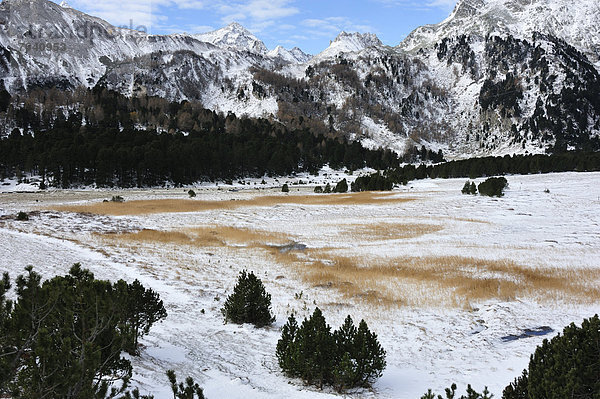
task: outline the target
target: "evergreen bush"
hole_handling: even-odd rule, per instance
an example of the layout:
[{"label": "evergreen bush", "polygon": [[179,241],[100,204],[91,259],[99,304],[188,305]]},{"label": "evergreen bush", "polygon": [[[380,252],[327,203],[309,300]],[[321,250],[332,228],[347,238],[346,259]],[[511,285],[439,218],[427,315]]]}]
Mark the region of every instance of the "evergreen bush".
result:
[{"label": "evergreen bush", "polygon": [[358,328],[354,326],[352,319],[349,315],[342,326],[332,333],[331,328],[326,322],[319,308],[316,308],[311,317],[304,320],[299,328],[295,316],[291,315],[282,330],[282,335],[277,345],[276,354],[281,369],[287,376],[301,378],[306,382],[321,388],[326,384],[334,386],[339,392],[358,387],[368,387],[381,375],[386,366],[385,351],[378,342],[376,335],[369,330],[365,320],[361,321]]},{"label": "evergreen bush", "polygon": [[26,212],[20,211],[17,215],[16,220],[19,221],[27,221],[29,220],[29,216]]},{"label": "evergreen bush", "polygon": [[79,399],[117,397],[141,397],[137,391],[125,392],[132,374],[131,361],[123,356],[123,352],[130,352],[138,337],[148,332],[151,325],[166,317],[166,312],[157,294],[147,295],[150,290],[145,289],[138,283],[137,293],[142,293],[141,298],[133,294],[132,285],[121,280],[116,283],[95,279],[92,273],[75,264],[67,276],[58,276],[46,281],[29,266],[25,269],[29,273],[16,279],[16,300],[6,301],[6,292],[10,286],[9,276],[5,274],[0,285],[0,397],[23,398],[68,398]]},{"label": "evergreen bush", "polygon": [[343,181],[338,182],[334,190],[332,190],[336,193],[347,193],[349,188],[348,185],[347,180],[345,179],[341,180]]},{"label": "evergreen bush", "polygon": [[318,194],[324,193],[323,192],[323,188],[320,186],[316,186],[318,187],[315,187],[314,192]]},{"label": "evergreen bush", "polygon": [[241,272],[233,292],[227,299],[221,311],[227,322],[231,322],[237,324],[252,324],[258,327],[263,327],[271,324],[275,321],[275,317],[271,314],[271,295],[267,293],[261,280],[255,276],[253,272],[248,273],[246,270]]},{"label": "evergreen bush", "polygon": [[595,399],[600,398],[600,319],[598,315],[584,321],[581,327],[572,324],[564,329],[563,334],[557,336],[550,341],[546,340],[536,350],[530,361],[528,368],[515,382],[506,387],[503,393],[503,399],[536,399],[540,398],[551,399],[576,398],[585,399]]},{"label": "evergreen bush", "polygon": [[289,190],[289,186],[288,184],[284,184],[282,188],[282,192],[285,193],[289,193],[290,189]]},{"label": "evergreen bush", "polygon": [[192,198],[196,197],[196,192],[194,190],[190,190],[188,191],[188,195],[191,199]]},{"label": "evergreen bush", "polygon": [[479,192],[482,195],[493,197],[501,197],[504,195],[504,191],[508,185],[508,181],[503,177],[497,177],[495,178],[490,178],[485,181],[478,186]]}]

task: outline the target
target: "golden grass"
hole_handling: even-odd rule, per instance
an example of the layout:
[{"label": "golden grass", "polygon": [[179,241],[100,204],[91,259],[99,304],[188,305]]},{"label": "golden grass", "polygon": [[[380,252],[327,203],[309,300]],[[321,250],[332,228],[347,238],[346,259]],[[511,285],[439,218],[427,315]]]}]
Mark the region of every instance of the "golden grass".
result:
[{"label": "golden grass", "polygon": [[157,243],[180,245],[189,245],[197,247],[219,247],[232,246],[252,248],[267,248],[274,245],[284,245],[290,242],[289,238],[282,234],[259,230],[240,228],[229,226],[209,226],[205,227],[190,228],[184,231],[168,231],[142,230],[135,233],[113,234],[106,234],[101,236],[118,241]]},{"label": "golden grass", "polygon": [[328,260],[308,261],[299,259],[293,260],[293,254],[278,255],[278,261],[288,265],[294,265],[304,281],[314,286],[335,289],[346,298],[385,306],[396,305],[468,307],[471,303],[494,299],[505,301],[526,297],[542,301],[565,299],[578,303],[600,303],[600,290],[589,283],[600,281],[600,271],[590,269],[568,270],[556,268],[546,269],[526,267],[507,260],[492,261],[463,257],[412,257],[388,259],[369,259],[339,256],[313,251],[312,256]]},{"label": "golden grass", "polygon": [[122,216],[129,215],[144,215],[166,213],[181,213],[236,209],[244,207],[266,207],[289,204],[296,205],[356,205],[401,203],[414,200],[415,198],[397,197],[397,193],[379,193],[368,192],[364,193],[319,195],[285,195],[261,196],[249,199],[215,201],[193,200],[151,200],[129,201],[122,203],[109,202],[95,203],[84,205],[67,205],[50,208],[51,210],[102,215]]},{"label": "golden grass", "polygon": [[438,225],[426,224],[389,223],[379,223],[377,224],[372,224],[352,225],[348,227],[347,232],[349,235],[357,240],[390,240],[416,238],[424,235],[440,231],[444,228]]},{"label": "golden grass", "polygon": [[[405,257],[341,256],[336,248],[309,249],[304,251],[281,252],[276,246],[294,242],[293,238],[282,233],[254,229],[215,225],[191,228],[180,231],[163,231],[145,230],[135,233],[101,235],[112,243],[133,242],[132,249],[139,250],[139,243],[159,243],[180,246],[229,248],[234,251],[265,251],[271,260],[299,276],[306,284],[337,292],[350,302],[387,307],[410,306],[440,306],[469,308],[471,304],[491,300],[508,301],[525,298],[540,301],[564,300],[572,303],[591,304],[600,302],[600,270],[576,268],[550,268],[528,267],[509,260],[487,260],[457,256]],[[407,237],[439,230],[441,226],[410,224],[353,226],[364,235],[377,239]]]}]

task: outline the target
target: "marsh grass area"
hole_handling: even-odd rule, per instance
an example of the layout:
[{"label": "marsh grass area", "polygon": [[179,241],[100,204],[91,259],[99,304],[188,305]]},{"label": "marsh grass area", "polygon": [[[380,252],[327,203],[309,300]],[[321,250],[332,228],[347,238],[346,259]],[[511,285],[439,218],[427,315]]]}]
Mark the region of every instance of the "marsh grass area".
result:
[{"label": "marsh grass area", "polygon": [[[192,223],[168,230],[145,229],[121,234],[98,234],[106,245],[131,246],[132,252],[164,245],[183,250],[221,248],[220,254],[234,258],[257,254],[274,267],[282,267],[281,272],[294,276],[310,287],[336,292],[349,302],[381,307],[434,307],[439,306],[468,309],[472,304],[488,300],[507,301],[524,299],[542,302],[562,301],[586,304],[600,302],[600,269],[584,267],[562,267],[511,259],[511,246],[496,246],[496,259],[484,259],[469,255],[470,250],[484,247],[484,243],[456,243],[464,250],[464,254],[438,254],[434,255],[402,254],[402,248],[408,244],[433,242],[439,239],[461,240],[460,231],[467,231],[475,224],[480,229],[493,231],[498,228],[490,221],[465,217],[412,217],[403,222],[392,222],[380,217],[373,219],[359,217],[362,209],[368,214],[375,206],[387,209],[390,219],[394,219],[394,211],[409,203],[425,202],[424,198],[395,193],[369,193],[326,195],[267,195],[217,200],[154,199],[129,201],[122,203],[107,202],[53,207],[56,211],[103,215],[143,217],[147,215],[189,213],[197,215],[208,212],[215,214],[234,212],[247,216],[272,212],[276,215],[280,206],[284,206],[298,217],[291,223],[266,223],[257,218],[254,223],[265,228],[250,226],[242,227],[224,224],[198,225]],[[319,238],[320,220],[311,216],[306,206],[321,212],[352,206],[351,215],[338,215],[334,242],[327,246],[314,240]],[[302,250],[279,250],[283,246],[302,242]],[[361,251],[367,248],[379,247],[382,251]],[[300,225],[302,234],[294,233]]]},{"label": "marsh grass area", "polygon": [[[212,398],[230,381],[245,381],[234,388],[246,397],[304,397],[328,397],[326,392],[309,391],[279,373],[273,352],[288,314],[294,313],[301,319],[319,307],[332,325],[340,325],[349,313],[356,320],[365,319],[380,338],[388,354],[388,371],[371,392],[356,393],[357,397],[374,398],[420,397],[429,387],[439,391],[456,381],[460,386],[475,382],[479,391],[487,384],[497,398],[528,362],[531,354],[545,337],[529,333],[544,325],[555,334],[567,325],[597,313],[600,297],[599,205],[598,173],[508,177],[510,186],[503,199],[461,195],[464,180],[423,180],[389,193],[375,193],[316,195],[310,187],[299,187],[284,195],[280,190],[195,188],[197,196],[190,200],[187,189],[84,191],[0,194],[0,268],[15,277],[30,263],[46,277],[62,273],[77,261],[104,279],[138,279],[161,294],[170,316],[152,331],[135,366],[145,377],[135,377],[145,392],[153,392],[167,368],[183,368],[200,381]],[[221,308],[242,269],[256,272],[272,295],[276,324],[265,331],[223,324]],[[30,220],[16,220],[20,211],[27,212]],[[109,202],[114,195],[124,197],[124,203]]]}]

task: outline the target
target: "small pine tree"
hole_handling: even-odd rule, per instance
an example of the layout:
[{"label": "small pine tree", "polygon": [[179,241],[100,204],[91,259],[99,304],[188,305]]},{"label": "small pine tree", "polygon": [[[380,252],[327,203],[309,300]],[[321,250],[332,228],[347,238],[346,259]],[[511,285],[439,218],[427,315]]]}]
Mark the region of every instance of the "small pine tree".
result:
[{"label": "small pine tree", "polygon": [[189,190],[188,193],[189,197],[192,198],[196,197],[196,192],[193,190]]},{"label": "small pine tree", "polygon": [[276,351],[276,355],[279,364],[283,372],[294,377],[298,375],[298,366],[294,360],[295,342],[298,332],[298,325],[295,317],[292,313],[288,319],[287,323],[282,327],[282,335],[277,344]]},{"label": "small pine tree", "polygon": [[326,186],[325,185],[324,193],[328,194],[332,192],[332,189],[330,184],[328,182]]},{"label": "small pine tree", "polygon": [[475,183],[473,181],[470,186],[469,194],[470,193],[472,195],[476,195],[477,193],[477,187]]},{"label": "small pine tree", "polygon": [[241,272],[232,294],[228,297],[222,310],[225,320],[237,324],[249,323],[259,327],[263,327],[271,324],[275,321],[275,317],[271,314],[271,295],[267,293],[261,280],[255,276],[253,272],[248,273],[245,270]]},{"label": "small pine tree", "polygon": [[173,394],[173,399],[205,399],[202,388],[190,377],[186,378],[186,382],[178,384],[176,375],[174,370],[168,370],[166,373],[170,383]]},{"label": "small pine tree", "polygon": [[366,323],[362,320],[358,328],[354,326],[352,319],[349,315],[342,326],[332,334],[319,308],[316,308],[313,314],[309,319],[305,319],[299,329],[295,318],[291,315],[282,331],[282,336],[277,345],[276,353],[280,367],[288,376],[302,378],[308,383],[321,387],[325,384],[331,384],[340,392],[353,387],[368,387],[381,375],[386,365],[385,358],[385,352],[379,343],[375,334],[370,332]]},{"label": "small pine tree", "polygon": [[28,221],[29,219],[29,215],[25,212],[22,211],[18,213],[16,219],[18,221]]},{"label": "small pine tree", "polygon": [[320,186],[316,186],[318,187],[315,187],[314,192],[318,194],[324,193],[323,192],[323,188]]},{"label": "small pine tree", "polygon": [[338,183],[337,184],[334,190],[335,193],[347,193],[348,191],[348,184],[346,179],[344,179]]},{"label": "small pine tree", "polygon": [[478,186],[479,192],[482,195],[494,197],[501,197],[504,195],[504,191],[508,185],[506,178],[502,177],[497,178],[490,178],[485,181]]},{"label": "small pine tree", "polygon": [[461,192],[466,195],[470,194],[470,190],[471,184],[468,180],[463,187]]},{"label": "small pine tree", "polygon": [[375,380],[381,376],[386,366],[385,355],[385,351],[377,340],[377,335],[369,330],[366,322],[362,320],[359,325],[353,345],[357,353],[356,361],[357,373],[357,378],[356,385],[366,387],[371,385]]},{"label": "small pine tree", "polygon": [[288,184],[284,184],[282,188],[282,192],[284,193],[288,193],[290,191],[289,188]]},{"label": "small pine tree", "polygon": [[331,333],[331,328],[327,323],[320,309],[316,308],[314,312],[310,318],[304,320],[298,331],[295,352],[297,357],[300,377],[310,384],[314,384],[320,388],[325,384],[331,381],[331,374],[335,352],[335,342]]}]

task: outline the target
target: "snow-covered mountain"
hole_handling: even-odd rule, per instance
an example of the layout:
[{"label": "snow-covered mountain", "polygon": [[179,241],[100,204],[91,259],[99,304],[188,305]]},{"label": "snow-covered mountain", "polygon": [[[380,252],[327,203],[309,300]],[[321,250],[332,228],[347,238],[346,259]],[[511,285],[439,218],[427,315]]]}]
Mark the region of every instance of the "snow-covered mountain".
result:
[{"label": "snow-covered mountain", "polygon": [[306,127],[355,139],[371,147],[385,146],[401,153],[407,145],[422,144],[455,157],[545,151],[551,148],[600,149],[600,114],[599,35],[600,7],[592,0],[569,3],[565,0],[460,0],[450,17],[438,25],[420,27],[397,47],[385,46],[375,35],[343,32],[322,52],[313,58],[296,48],[289,51],[280,46],[269,52],[263,42],[237,23],[213,32],[197,35],[180,34],[161,36],[117,28],[104,21],[46,0],[4,0],[0,5],[0,81],[10,93],[22,93],[37,87],[61,87],[68,90],[100,85],[131,96],[149,94],[179,101],[193,99],[209,109],[241,115],[274,117],[291,126]]},{"label": "snow-covered mountain", "polygon": [[600,2],[595,0],[525,0],[460,0],[448,19],[437,25],[429,25],[418,28],[401,43],[400,48],[408,51],[432,46],[444,38],[458,36],[467,32],[470,36],[510,35],[516,38],[531,40],[535,32],[548,34],[565,41],[584,53],[596,64],[600,59]]},{"label": "snow-covered mountain", "polygon": [[310,55],[305,53],[297,47],[292,48],[294,49],[288,50],[281,46],[277,46],[276,48],[268,52],[268,56],[275,59],[280,59],[286,63],[294,64],[298,63],[302,64],[307,62],[313,57]]},{"label": "snow-covered mountain", "polygon": [[195,35],[195,38],[201,41],[210,43],[218,47],[236,50],[245,50],[263,55],[267,53],[268,50],[264,43],[255,36],[248,30],[238,23],[234,22],[223,28],[207,33]]},{"label": "snow-covered mountain", "polygon": [[315,61],[320,61],[329,58],[333,58],[342,54],[359,52],[372,47],[383,47],[383,44],[376,35],[369,33],[364,34],[341,32],[330,44],[330,46],[316,57]]}]

